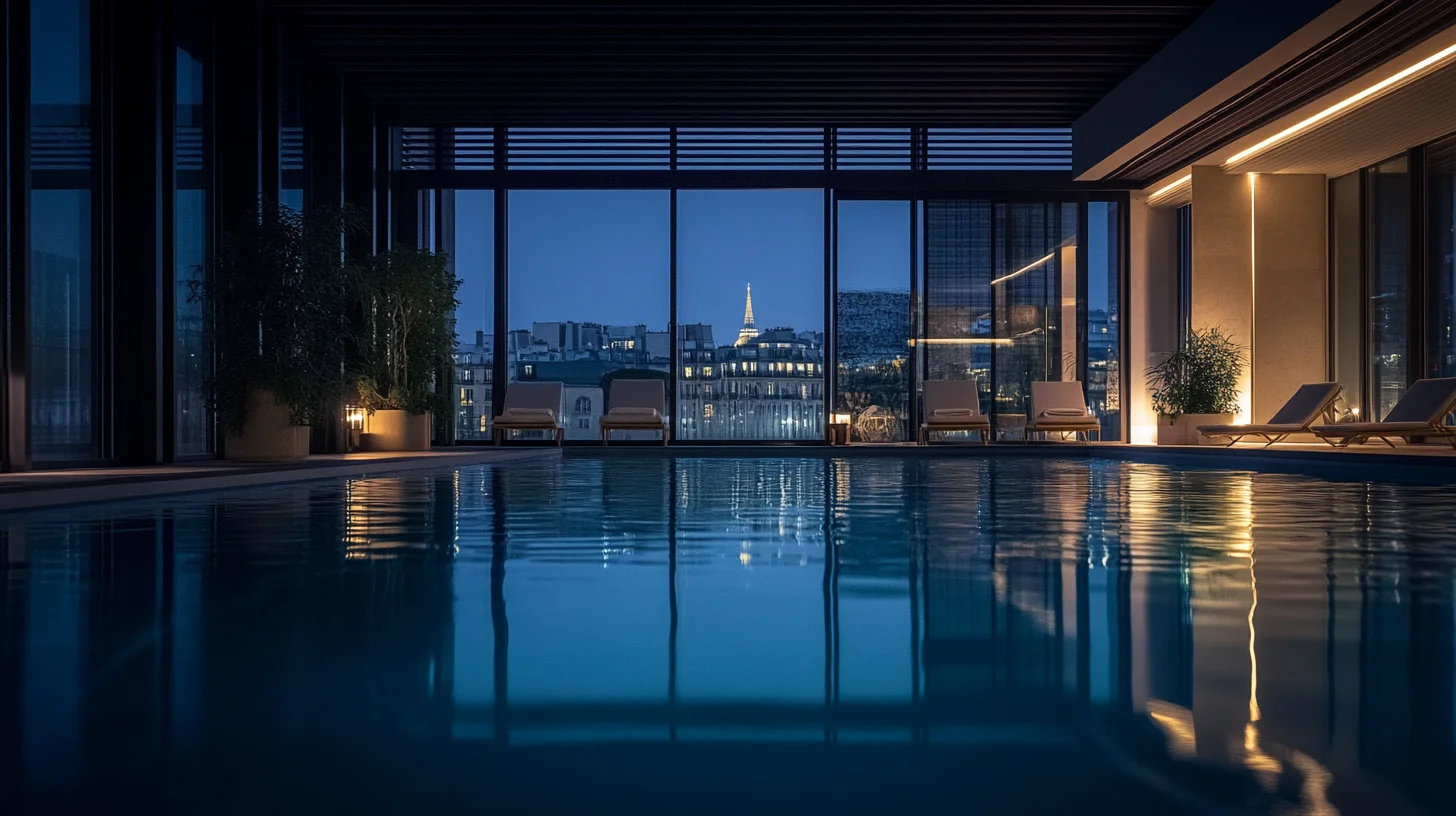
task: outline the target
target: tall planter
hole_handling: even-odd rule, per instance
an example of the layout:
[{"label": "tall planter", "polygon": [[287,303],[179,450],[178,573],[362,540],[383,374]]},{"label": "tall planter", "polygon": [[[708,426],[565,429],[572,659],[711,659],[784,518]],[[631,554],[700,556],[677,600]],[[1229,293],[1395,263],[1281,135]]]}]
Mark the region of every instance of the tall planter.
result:
[{"label": "tall planter", "polygon": [[364,451],[373,452],[427,451],[431,448],[432,428],[432,413],[411,413],[406,410],[377,410],[366,417],[361,438],[361,446]]},{"label": "tall planter", "polygon": [[192,297],[203,302],[205,338],[213,368],[204,385],[224,431],[226,457],[265,460],[297,458],[307,453],[307,426],[331,417],[345,389],[344,368],[352,269],[340,256],[341,240],[362,230],[365,222],[355,211],[315,207],[303,212],[263,199],[256,213],[225,233],[217,250],[192,285]]},{"label": "tall planter", "polygon": [[461,282],[451,273],[446,256],[421,249],[395,247],[368,260],[357,280],[357,313],[360,319],[354,365],[359,403],[367,415],[367,429],[361,441],[368,451],[417,451],[430,449],[431,412],[449,408],[448,382],[442,381],[441,373],[450,369],[455,347],[454,311],[459,302],[454,298]]},{"label": "tall planter", "polygon": [[1217,327],[1190,331],[1184,338],[1179,349],[1148,371],[1148,382],[1151,389],[1153,406],[1158,415],[1157,443],[1161,445],[1173,444],[1190,445],[1201,443],[1196,428],[1200,425],[1229,424],[1238,410],[1238,381],[1247,360],[1244,349]]},{"label": "tall planter", "polygon": [[259,389],[252,392],[249,396],[245,419],[240,427],[230,427],[225,432],[223,449],[225,458],[231,461],[254,462],[271,462],[294,461],[306,458],[309,452],[310,427],[294,423],[289,407],[279,401],[277,395],[272,392]]}]

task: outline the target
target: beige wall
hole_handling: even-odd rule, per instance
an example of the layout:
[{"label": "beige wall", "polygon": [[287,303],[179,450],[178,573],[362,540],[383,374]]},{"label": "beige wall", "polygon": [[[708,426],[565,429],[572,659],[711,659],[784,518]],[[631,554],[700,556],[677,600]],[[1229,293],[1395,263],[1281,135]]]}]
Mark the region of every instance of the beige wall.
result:
[{"label": "beige wall", "polygon": [[1171,209],[1155,209],[1147,205],[1145,194],[1132,193],[1129,204],[1129,264],[1130,288],[1125,306],[1124,319],[1130,371],[1126,372],[1127,396],[1129,402],[1130,442],[1147,444],[1155,441],[1156,421],[1146,380],[1146,371],[1176,347],[1177,298],[1176,283],[1176,212]]},{"label": "beige wall", "polygon": [[1250,362],[1240,382],[1240,413],[1236,421],[1266,422],[1301,384],[1326,379],[1327,208],[1324,175],[1266,175],[1226,174],[1218,167],[1195,167],[1193,175],[1193,263],[1192,322],[1195,328],[1218,327],[1251,351]]},{"label": "beige wall", "polygon": [[1327,376],[1327,181],[1324,175],[1277,174],[1258,176],[1254,186],[1254,221],[1253,228],[1255,301],[1253,381],[1253,421],[1266,422],[1301,384],[1324,381]]},{"label": "beige wall", "polygon": [[[1240,422],[1265,422],[1302,383],[1323,381],[1327,376],[1327,178],[1321,175],[1266,175],[1226,174],[1218,167],[1194,167],[1191,192],[1193,202],[1191,319],[1194,328],[1219,327],[1252,352],[1240,385]],[[1130,366],[1128,390],[1132,442],[1153,442],[1156,423],[1144,372],[1177,346],[1177,209],[1149,207],[1143,193],[1131,195],[1129,259],[1131,286],[1126,307]]]},{"label": "beige wall", "polygon": [[[1226,174],[1218,167],[1199,166],[1193,168],[1192,189],[1192,274],[1191,321],[1193,329],[1218,328],[1246,349],[1252,347],[1254,342],[1253,212],[1250,176]],[[1240,410],[1236,422],[1252,421],[1252,374],[1246,366],[1238,385]]]}]

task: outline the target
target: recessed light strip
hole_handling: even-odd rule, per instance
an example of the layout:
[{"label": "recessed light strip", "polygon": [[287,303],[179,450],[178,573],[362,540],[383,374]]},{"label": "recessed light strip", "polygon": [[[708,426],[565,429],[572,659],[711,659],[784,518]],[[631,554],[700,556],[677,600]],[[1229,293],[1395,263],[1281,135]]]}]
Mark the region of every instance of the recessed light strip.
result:
[{"label": "recessed light strip", "polygon": [[1182,186],[1191,182],[1192,177],[1191,173],[1177,179],[1149,195],[1148,200],[1153,201],[1165,196],[1171,193]]},{"label": "recessed light strip", "polygon": [[1282,131],[1271,136],[1249,148],[1237,153],[1224,162],[1224,166],[1229,167],[1265,151],[1391,87],[1433,67],[1456,54],[1456,45],[1452,45],[1392,75]]}]

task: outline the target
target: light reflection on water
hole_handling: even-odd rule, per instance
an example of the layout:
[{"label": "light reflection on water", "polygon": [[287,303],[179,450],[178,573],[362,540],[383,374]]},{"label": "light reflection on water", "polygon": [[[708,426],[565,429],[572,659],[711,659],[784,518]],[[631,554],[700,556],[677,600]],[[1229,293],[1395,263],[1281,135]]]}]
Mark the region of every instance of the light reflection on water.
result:
[{"label": "light reflection on water", "polygon": [[[1452,812],[1456,801],[1444,780],[1456,767],[1456,506],[1450,486],[1321,480],[1297,474],[1189,470],[1111,461],[947,458],[591,459],[309,484],[0,518],[5,555],[0,788],[48,798],[82,790],[208,803],[221,769],[249,767],[251,792],[327,790],[333,808],[342,784],[367,808],[481,788],[482,801],[567,808],[619,801],[712,809],[753,805],[866,808],[880,801],[963,807],[970,796],[994,809],[1328,813]],[[597,797],[576,801],[552,779],[577,779]]]}]

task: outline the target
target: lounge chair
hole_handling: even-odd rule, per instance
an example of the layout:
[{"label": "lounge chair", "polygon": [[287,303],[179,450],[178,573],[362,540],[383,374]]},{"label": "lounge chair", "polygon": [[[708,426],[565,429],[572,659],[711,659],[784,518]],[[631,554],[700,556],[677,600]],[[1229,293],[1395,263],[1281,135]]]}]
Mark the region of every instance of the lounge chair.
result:
[{"label": "lounge chair", "polygon": [[1292,434],[1309,432],[1311,426],[1323,416],[1333,423],[1333,407],[1343,388],[1339,383],[1325,382],[1302,385],[1284,405],[1267,423],[1243,425],[1202,425],[1196,427],[1199,433],[1212,438],[1229,438],[1228,446],[1232,446],[1247,436],[1263,438],[1266,447],[1283,440]]},{"label": "lounge chair", "polygon": [[977,383],[973,378],[966,380],[932,380],[924,382],[922,396],[924,421],[920,427],[918,439],[919,444],[928,444],[931,432],[966,431],[979,433],[982,444],[988,443],[990,438],[990,420],[980,412],[980,395]]},{"label": "lounge chair", "polygon": [[1032,433],[1082,434],[1083,442],[1087,441],[1089,432],[1097,432],[1100,440],[1101,423],[1099,419],[1088,411],[1081,381],[1042,381],[1032,383],[1031,408],[1023,437],[1029,439]]},{"label": "lounge chair", "polygon": [[564,436],[564,429],[559,418],[562,413],[563,384],[559,382],[517,382],[508,384],[502,413],[495,418],[492,428],[493,444],[500,445],[506,431],[542,430],[553,433],[556,444],[561,446]]},{"label": "lounge chair", "polygon": [[1311,431],[1334,447],[1347,447],[1352,444],[1361,444],[1372,438],[1379,438],[1393,448],[1392,437],[1443,437],[1456,449],[1456,426],[1446,424],[1446,418],[1456,407],[1456,378],[1422,379],[1411,386],[1381,422],[1354,422],[1311,426]]},{"label": "lounge chair", "polygon": [[626,379],[614,381],[610,386],[608,394],[608,409],[599,422],[603,446],[609,443],[612,430],[640,430],[661,432],[663,445],[667,445],[669,438],[669,426],[666,416],[665,388],[663,381],[656,379]]}]

